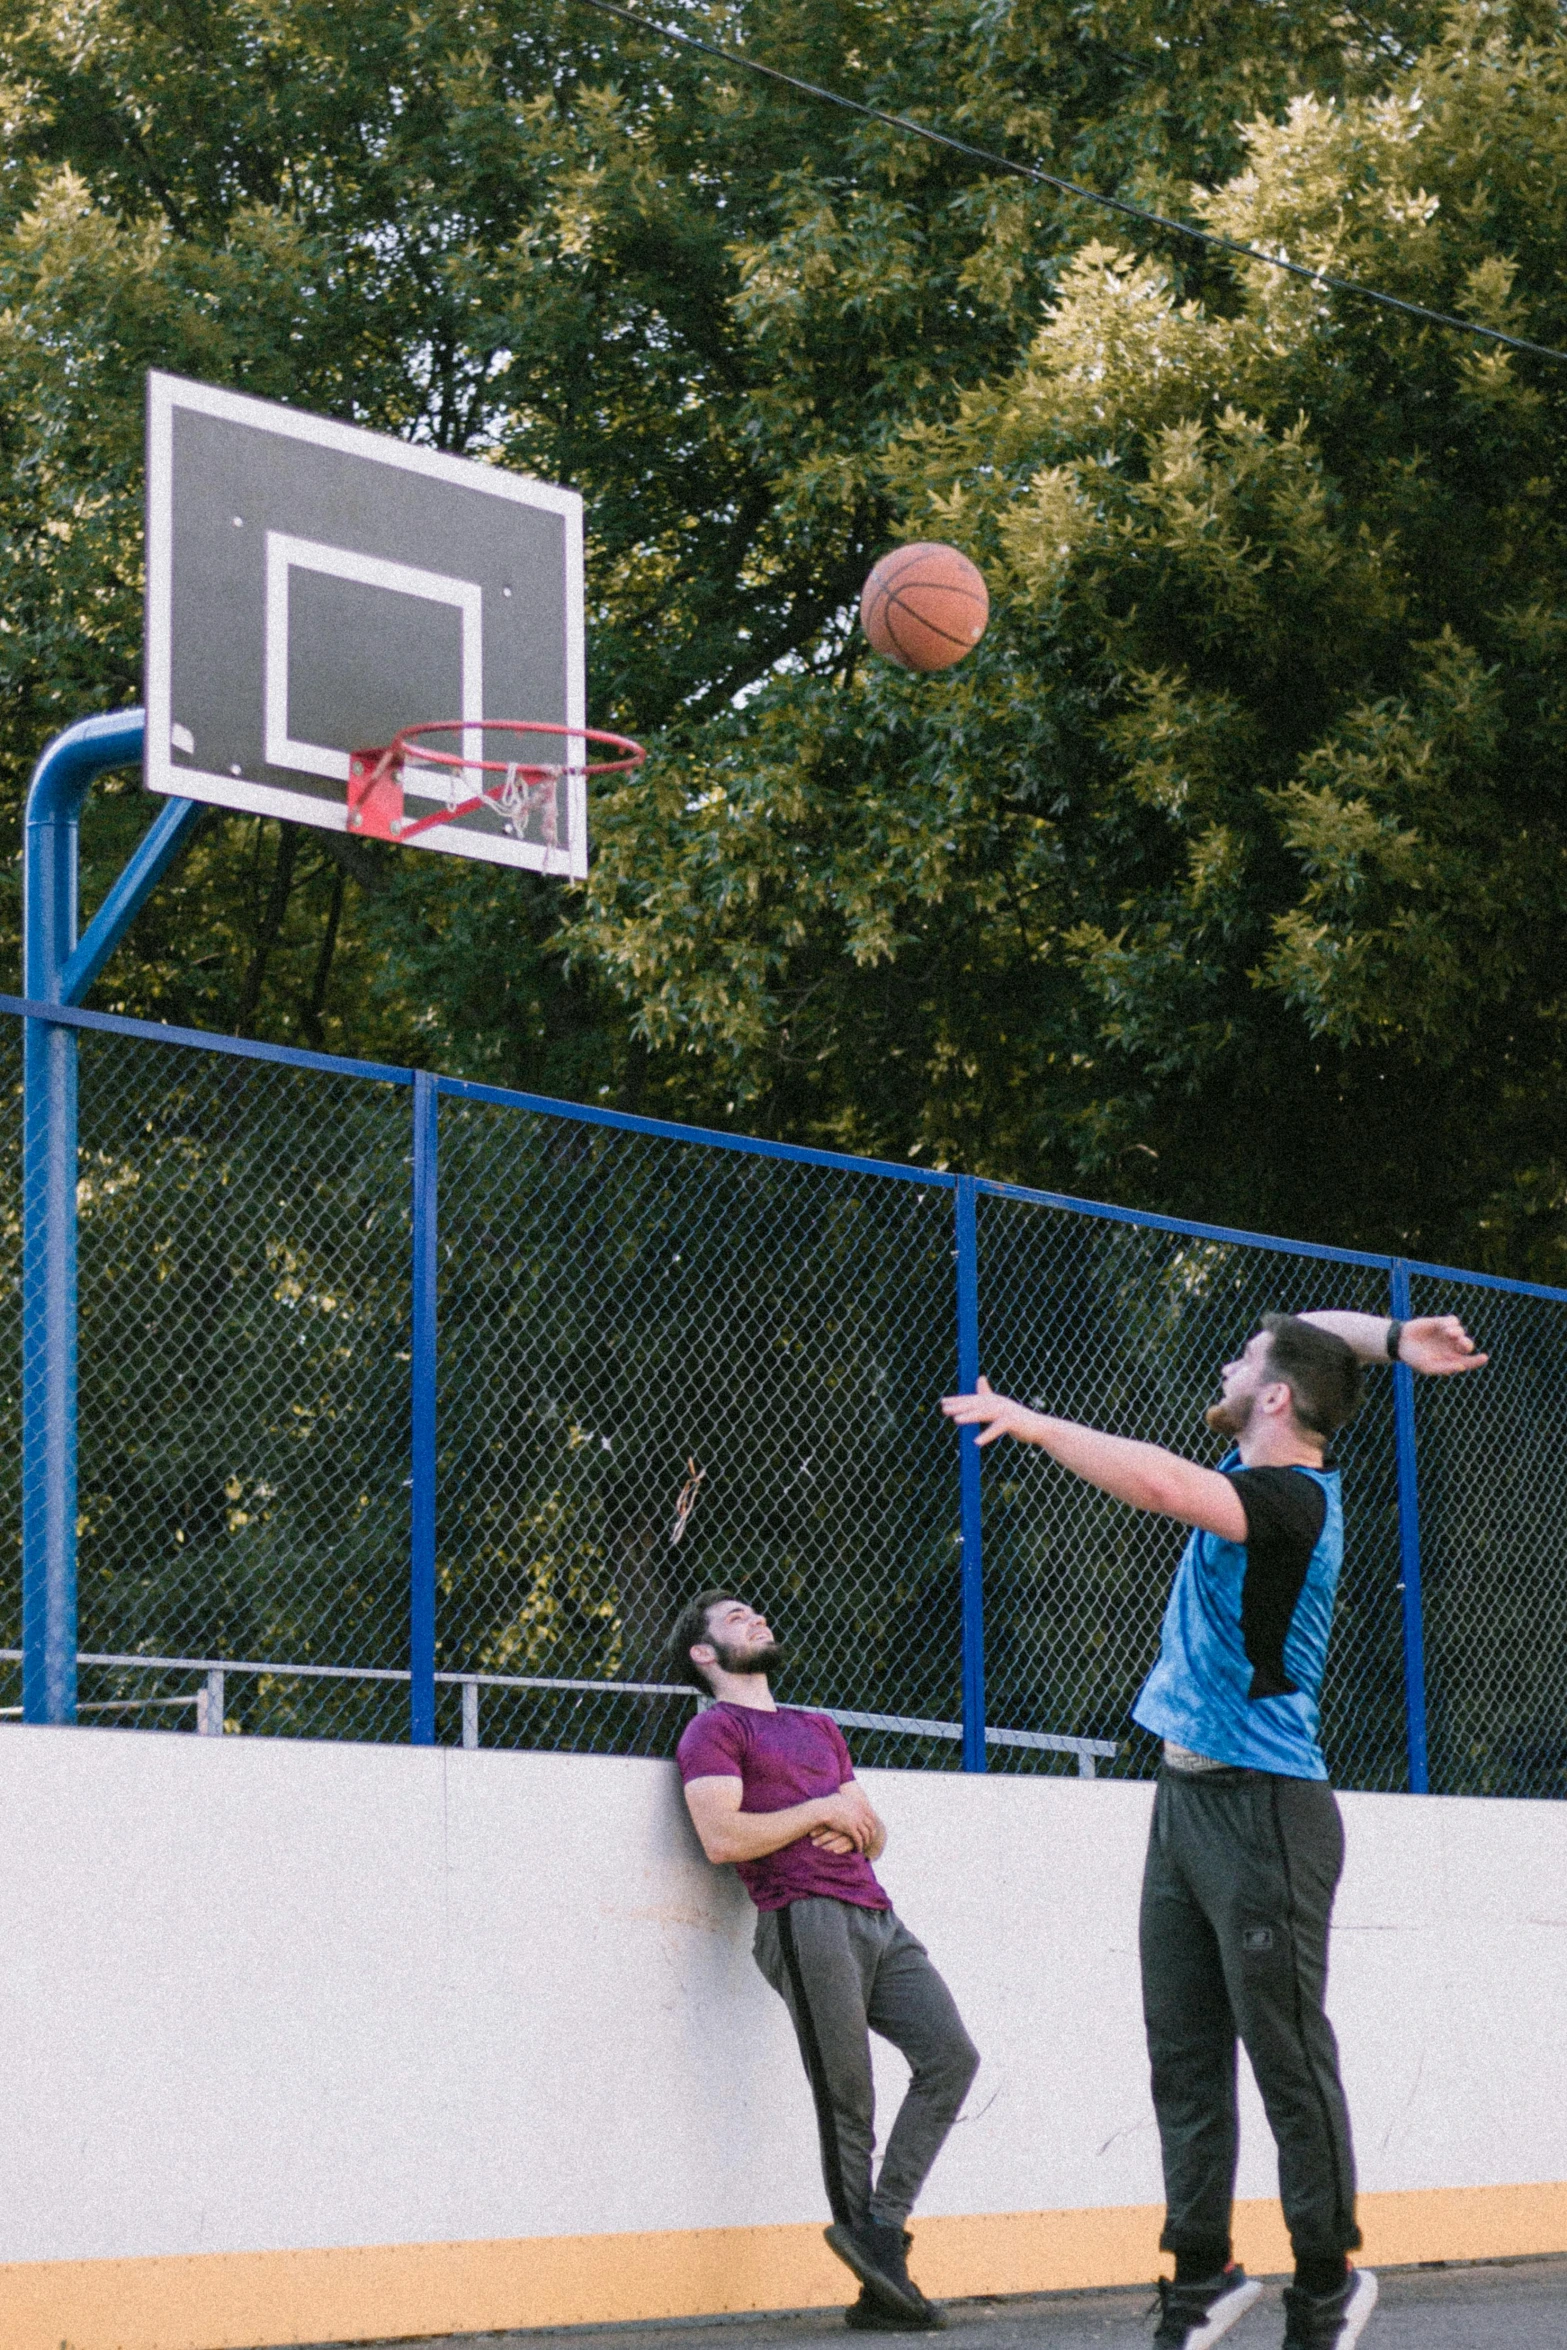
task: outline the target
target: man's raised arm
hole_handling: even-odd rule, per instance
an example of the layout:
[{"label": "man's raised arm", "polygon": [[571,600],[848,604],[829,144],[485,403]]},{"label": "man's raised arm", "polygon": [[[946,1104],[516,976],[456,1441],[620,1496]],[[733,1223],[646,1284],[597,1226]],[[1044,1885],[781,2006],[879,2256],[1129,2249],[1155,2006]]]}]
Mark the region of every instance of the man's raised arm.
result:
[{"label": "man's raised arm", "polygon": [[[1419,1317],[1396,1325],[1389,1317],[1344,1311],[1321,1310],[1304,1313],[1298,1319],[1330,1332],[1348,1344],[1363,1362],[1372,1363],[1394,1359],[1425,1375],[1449,1375],[1484,1367],[1489,1356],[1478,1351],[1459,1319],[1452,1315]],[[1391,1354],[1388,1337],[1397,1328],[1396,1358]]]},{"label": "man's raised arm", "polygon": [[996,1395],[985,1378],[979,1377],[975,1393],[944,1398],[940,1409],[954,1423],[982,1427],[977,1442],[981,1447],[1007,1435],[1042,1448],[1068,1470],[1132,1506],[1171,1517],[1233,1541],[1245,1541],[1247,1528],[1244,1507],[1229,1480],[1219,1473],[1152,1444],[1122,1437],[1032,1410],[1013,1399]]}]

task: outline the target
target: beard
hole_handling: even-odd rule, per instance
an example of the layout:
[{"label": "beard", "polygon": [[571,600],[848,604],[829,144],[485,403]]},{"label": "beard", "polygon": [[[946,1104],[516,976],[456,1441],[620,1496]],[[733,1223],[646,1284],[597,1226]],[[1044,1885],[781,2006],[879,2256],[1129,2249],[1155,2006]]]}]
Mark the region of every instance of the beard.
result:
[{"label": "beard", "polygon": [[782,1664],[785,1658],[785,1651],[775,1640],[760,1648],[744,1648],[713,1643],[718,1663],[725,1672],[736,1675],[765,1674]]},{"label": "beard", "polygon": [[1204,1415],[1207,1426],[1216,1433],[1237,1440],[1245,1433],[1254,1411],[1256,1399],[1254,1395],[1232,1398],[1221,1397],[1207,1408]]}]

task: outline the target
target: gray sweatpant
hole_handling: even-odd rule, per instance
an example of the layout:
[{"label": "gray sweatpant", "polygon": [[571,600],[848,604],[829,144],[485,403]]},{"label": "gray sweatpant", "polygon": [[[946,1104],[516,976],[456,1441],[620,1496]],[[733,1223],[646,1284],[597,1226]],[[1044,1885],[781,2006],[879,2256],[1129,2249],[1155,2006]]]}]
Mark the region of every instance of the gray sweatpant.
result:
[{"label": "gray sweatpant", "polygon": [[[834,2221],[855,2226],[869,2217],[901,2228],[958,2112],[980,2062],[948,1989],[922,1946],[893,1914],[818,1896],[759,1914],[753,1948],[760,1971],[789,2008],[815,2102],[825,2183]],[[869,2031],[894,2044],[911,2063],[911,2081],[892,2128],[873,2192],[874,2098]]]},{"label": "gray sweatpant", "polygon": [[1325,1783],[1231,1769],[1190,1775],[1163,1771],[1159,1777],[1142,1894],[1140,1934],[1145,2019],[1166,2186],[1165,2250],[1195,2252],[1228,2242],[1238,2149],[1237,2040],[1246,2048],[1277,2147],[1281,2203],[1297,2259],[1329,2256],[1357,2248],[1354,2159],[1334,2033],[1324,2013],[1329,1919],[1343,1858],[1343,1829],[1334,1795]]}]

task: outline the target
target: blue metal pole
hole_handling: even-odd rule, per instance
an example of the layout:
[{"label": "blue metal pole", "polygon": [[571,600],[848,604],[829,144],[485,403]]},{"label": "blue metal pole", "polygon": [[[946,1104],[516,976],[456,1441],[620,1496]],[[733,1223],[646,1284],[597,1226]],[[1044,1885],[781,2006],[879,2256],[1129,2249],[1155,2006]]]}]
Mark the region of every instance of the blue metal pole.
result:
[{"label": "blue metal pole", "polygon": [[[22,1459],[23,1717],[27,1722],[69,1723],[75,1719],[77,1630],[76,1545],[76,1263],[77,1035],[67,1026],[29,1017],[24,1024],[23,1135]],[[84,964],[77,947],[78,836],[82,804],[96,774],[142,760],[144,715],[138,710],[81,720],[48,745],[30,780],[24,828],[24,993],[35,1003],[77,1004],[200,810],[194,802],[170,801],[82,942],[92,951]]]},{"label": "blue metal pole", "polygon": [[80,1005],[151,890],[155,887],[207,810],[202,802],[169,797],[137,845],[69,957],[60,976],[59,1002],[72,1006]]},{"label": "blue metal pole", "polygon": [[21,1476],[23,1721],[66,1724],[76,1718],[76,1237],[77,1057],[75,1032],[30,1019],[24,1023]]},{"label": "blue metal pole", "polygon": [[410,1550],[410,1733],[413,1744],[435,1743],[436,1547],[438,1128],[439,1097],[437,1079],[423,1071],[415,1073],[413,1097],[412,1273],[411,1383],[412,1387],[412,1456]]},{"label": "blue metal pole", "polygon": [[[984,1773],[987,1760],[986,1732],[981,1464],[976,1427],[961,1429],[959,1458],[961,1553],[963,1770]],[[959,1176],[955,1193],[958,1365],[958,1382],[961,1392],[973,1392],[980,1370],[976,1180]]]},{"label": "blue metal pole", "polygon": [[[1413,1375],[1408,1367],[1399,1363],[1393,1370],[1408,1769],[1410,1792],[1427,1794],[1429,1787],[1419,1505]],[[1410,1318],[1411,1298],[1408,1263],[1395,1259],[1390,1278],[1391,1314],[1401,1322]]]}]

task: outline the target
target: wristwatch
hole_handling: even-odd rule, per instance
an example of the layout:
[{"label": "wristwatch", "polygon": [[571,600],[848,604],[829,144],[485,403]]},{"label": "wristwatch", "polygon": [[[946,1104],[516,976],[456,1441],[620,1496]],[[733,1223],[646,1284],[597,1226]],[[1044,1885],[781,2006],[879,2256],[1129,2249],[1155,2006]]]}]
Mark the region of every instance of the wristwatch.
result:
[{"label": "wristwatch", "polygon": [[1386,1337],[1386,1350],[1389,1361],[1396,1364],[1400,1360],[1399,1353],[1404,1324],[1401,1320],[1389,1319]]}]

